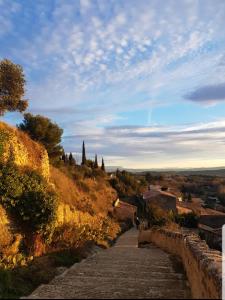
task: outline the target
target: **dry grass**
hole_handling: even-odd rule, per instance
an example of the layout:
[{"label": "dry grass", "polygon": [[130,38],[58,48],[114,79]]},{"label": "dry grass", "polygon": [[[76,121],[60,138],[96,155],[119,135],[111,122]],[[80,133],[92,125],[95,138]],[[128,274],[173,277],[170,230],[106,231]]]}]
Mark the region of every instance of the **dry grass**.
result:
[{"label": "dry grass", "polygon": [[66,204],[73,205],[75,205],[81,196],[76,186],[73,181],[58,169],[52,166],[50,168],[50,180],[55,186],[60,198],[60,201]]},{"label": "dry grass", "polygon": [[13,238],[10,232],[9,231],[8,227],[5,223],[6,217],[7,219],[6,214],[4,210],[0,204],[0,251],[1,253],[3,249],[10,245],[13,239]]},{"label": "dry grass", "polygon": [[4,249],[11,244],[12,240],[12,236],[9,231],[7,227],[7,226],[4,225],[0,223],[0,254],[3,250]]},{"label": "dry grass", "polygon": [[89,212],[93,214],[104,213],[102,214],[107,214],[110,209],[111,211],[113,201],[116,199],[116,193],[110,186],[106,180],[101,178],[101,179],[96,180],[89,178],[77,180],[73,180],[67,176],[61,171],[51,166],[50,169],[50,181],[54,184],[59,196],[61,202],[69,205],[73,206],[79,210]]},{"label": "dry grass", "polygon": [[42,159],[45,152],[46,151],[44,147],[38,143],[34,141],[30,138],[28,134],[25,133],[18,129],[15,130],[16,136],[17,136],[19,141],[21,141],[26,148],[28,152],[28,157],[29,155],[30,160],[32,160],[35,166],[40,166],[41,162],[42,164]]},{"label": "dry grass", "polygon": [[166,224],[163,228],[164,228],[171,231],[176,232],[181,232],[181,228],[179,224],[178,226],[178,224],[173,222],[170,222]]},{"label": "dry grass", "polygon": [[48,168],[48,157],[47,152],[44,147],[40,144],[32,140],[29,136],[29,135],[14,127],[12,127],[3,122],[0,122],[0,131],[4,132],[9,134],[9,141],[5,141],[13,148],[13,154],[18,156],[19,157],[23,157],[23,154],[26,158],[28,154],[27,162],[27,166],[36,169],[40,169],[40,172],[43,167],[44,167],[43,162],[46,164],[46,168]]}]

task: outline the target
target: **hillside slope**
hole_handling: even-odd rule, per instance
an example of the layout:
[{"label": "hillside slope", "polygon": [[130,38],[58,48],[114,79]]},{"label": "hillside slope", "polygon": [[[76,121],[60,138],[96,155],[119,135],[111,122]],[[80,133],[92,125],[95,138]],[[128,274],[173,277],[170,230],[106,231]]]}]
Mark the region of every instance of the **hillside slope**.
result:
[{"label": "hillside slope", "polygon": [[77,210],[88,212],[93,215],[98,214],[106,215],[110,211],[112,210],[112,204],[115,200],[117,196],[116,192],[110,185],[106,179],[102,178],[84,178],[80,180],[73,180],[67,176],[60,170],[51,166],[50,169],[50,181],[54,186],[59,196],[61,203],[66,204],[73,207]]},{"label": "hillside slope", "polygon": [[5,123],[0,122],[0,163],[5,163],[9,160],[13,161],[17,166],[24,167],[28,167],[32,169],[37,170],[43,177],[48,178],[49,176],[49,161],[47,152],[44,147],[30,139],[30,137],[26,134],[16,128],[10,126]]},{"label": "hillside slope", "polygon": [[[107,229],[112,229],[114,233],[112,237],[114,239],[119,230],[119,226],[112,220],[108,216],[114,207],[112,205],[117,197],[117,193],[110,185],[105,173],[95,176],[90,168],[84,167],[92,176],[85,176],[84,168],[77,166],[73,168],[79,178],[74,178],[70,171],[65,168],[64,172],[59,169],[49,165],[49,161],[47,152],[43,146],[31,140],[29,136],[21,131],[0,121],[0,164],[4,165],[9,161],[14,163],[19,167],[38,171],[48,182],[49,186],[54,189],[59,198],[56,214],[55,228],[61,228],[64,226],[71,227],[78,228],[78,232],[82,228],[89,228],[88,231],[102,232],[106,233],[104,236],[107,238]],[[7,228],[15,228],[10,221],[9,224],[1,224],[2,231],[7,232]],[[20,233],[20,229],[18,229],[17,233]],[[13,218],[9,218],[14,222]],[[0,200],[0,205],[3,204]],[[7,209],[4,213],[7,213]]]}]

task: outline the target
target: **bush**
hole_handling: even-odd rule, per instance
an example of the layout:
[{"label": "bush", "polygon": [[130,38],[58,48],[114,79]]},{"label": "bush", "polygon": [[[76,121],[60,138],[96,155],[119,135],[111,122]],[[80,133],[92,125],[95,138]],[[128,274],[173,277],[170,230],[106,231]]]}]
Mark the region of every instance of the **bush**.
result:
[{"label": "bush", "polygon": [[183,227],[192,228],[197,228],[198,226],[199,217],[193,212],[186,214],[175,215],[175,222],[181,226]]},{"label": "bush", "polygon": [[22,217],[22,221],[26,228],[30,227],[31,232],[37,232],[47,234],[52,232],[52,227],[56,218],[55,203],[56,205],[56,196],[54,192],[48,191],[43,190],[41,191],[29,191],[24,193],[21,198],[17,206],[17,214]]},{"label": "bush", "polygon": [[152,205],[148,207],[147,217],[150,228],[152,226],[164,226],[169,220],[169,214],[164,211],[160,208],[156,206]]},{"label": "bush", "polygon": [[7,165],[1,166],[0,181],[0,200],[3,206],[11,213],[16,216],[19,224],[22,228],[31,233],[40,233],[46,236],[52,231],[52,226],[54,222],[56,215],[55,216],[56,211],[57,199],[56,194],[52,191],[50,191],[47,183],[38,173],[28,170],[21,170],[16,166],[9,162]]},{"label": "bush", "polygon": [[25,113],[27,114],[24,114],[24,118],[23,122],[19,125],[18,124],[18,128],[25,132],[34,140],[40,143],[45,147],[52,162],[58,161],[60,158],[63,152],[62,146],[60,145],[63,132],[63,131],[57,124],[52,122],[50,119],[40,115],[36,115],[36,116],[29,113]]},{"label": "bush", "polygon": [[119,197],[123,197],[132,196],[140,194],[145,187],[146,187],[147,183],[144,179],[145,178],[138,178],[134,175],[126,171],[121,171],[117,170],[115,174],[115,177],[110,179],[110,183],[113,188],[117,191]]},{"label": "bush", "polygon": [[120,231],[119,225],[112,220],[112,219],[108,217],[103,217],[97,216],[92,218],[91,222],[80,224],[73,224],[71,223],[65,224],[55,229],[52,240],[51,246],[53,249],[60,250],[64,249],[81,247],[81,246],[88,241],[92,241],[99,245],[107,245],[107,242],[114,240],[117,236]]}]

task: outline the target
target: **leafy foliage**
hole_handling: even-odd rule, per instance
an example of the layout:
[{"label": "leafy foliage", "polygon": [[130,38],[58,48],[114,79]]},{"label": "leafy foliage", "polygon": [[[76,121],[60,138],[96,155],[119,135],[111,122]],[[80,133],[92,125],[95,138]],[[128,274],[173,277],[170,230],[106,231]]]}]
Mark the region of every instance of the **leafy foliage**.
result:
[{"label": "leafy foliage", "polygon": [[5,59],[0,62],[0,115],[3,115],[7,111],[17,111],[21,112],[25,111],[28,105],[28,101],[23,99],[25,91],[24,87],[25,83],[25,79],[22,67],[11,62],[10,60]]},{"label": "leafy foliage", "polygon": [[186,214],[179,214],[175,215],[175,222],[179,224],[180,226],[190,228],[197,228],[198,226],[199,217],[193,212]]},{"label": "leafy foliage", "polygon": [[152,205],[148,207],[147,216],[148,224],[150,227],[153,226],[163,226],[168,222],[169,218],[169,217],[168,213],[164,211],[160,208],[156,206]]},{"label": "leafy foliage", "polygon": [[61,157],[63,150],[61,145],[60,145],[63,132],[63,128],[62,130],[56,123],[54,123],[49,119],[43,116],[39,115],[35,116],[29,113],[25,113],[27,114],[24,114],[24,119],[23,121],[18,127],[22,130],[29,134],[32,139],[39,142],[44,145],[48,153],[50,158],[52,161],[57,160]]},{"label": "leafy foliage", "polygon": [[121,171],[117,170],[114,177],[110,179],[110,183],[112,187],[116,190],[119,196],[119,197],[123,197],[136,195],[140,194],[144,186],[145,188],[146,184],[145,180],[138,179],[132,174],[126,171]]},{"label": "leafy foliage", "polygon": [[16,166],[9,162],[7,165],[1,166],[0,183],[0,200],[4,207],[16,216],[21,226],[32,233],[41,233],[44,237],[51,233],[53,224],[56,217],[56,212],[57,198],[55,193],[49,189],[47,182],[37,173],[29,170],[25,171],[20,171]]},{"label": "leafy foliage", "polygon": [[61,249],[76,248],[81,246],[88,241],[93,241],[100,245],[107,245],[107,242],[109,242],[116,238],[117,235],[121,230],[118,224],[114,222],[111,218],[106,217],[96,216],[94,219],[92,224],[86,223],[88,224],[70,224],[72,223],[65,224],[55,229],[52,241],[52,245],[54,249]]},{"label": "leafy foliage", "polygon": [[1,158],[4,152],[4,146],[7,141],[8,141],[9,137],[9,133],[5,131],[0,129],[0,160],[1,162]]}]

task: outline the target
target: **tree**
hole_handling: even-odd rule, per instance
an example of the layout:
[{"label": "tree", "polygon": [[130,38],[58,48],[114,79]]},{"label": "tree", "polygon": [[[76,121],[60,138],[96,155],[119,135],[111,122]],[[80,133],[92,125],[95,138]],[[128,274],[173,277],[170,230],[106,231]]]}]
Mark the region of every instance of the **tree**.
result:
[{"label": "tree", "polygon": [[86,157],[85,144],[83,140],[82,153],[82,163],[80,164],[85,165],[86,163]]},{"label": "tree", "polygon": [[28,101],[23,99],[25,92],[24,86],[26,81],[25,82],[25,77],[21,66],[13,63],[9,60],[5,59],[0,62],[0,115],[4,115],[5,111],[17,111],[21,112],[25,111],[28,106]]},{"label": "tree", "polygon": [[152,176],[150,172],[148,172],[145,174],[145,178],[148,183],[150,183],[152,180]]},{"label": "tree", "polygon": [[95,156],[94,168],[96,168],[97,170],[98,166],[97,154]]},{"label": "tree", "polygon": [[71,165],[75,165],[76,163],[74,158],[71,152],[70,151],[69,160],[69,164]]},{"label": "tree", "polygon": [[190,192],[188,194],[188,202],[192,202],[192,196]]},{"label": "tree", "polygon": [[104,172],[105,170],[104,159],[102,157],[102,164],[101,168]]},{"label": "tree", "polygon": [[86,166],[92,169],[94,169],[94,161],[90,160],[92,159],[87,159],[85,163]]},{"label": "tree", "polygon": [[66,155],[63,149],[62,157],[61,158],[64,163],[66,163]]},{"label": "tree", "polygon": [[25,132],[29,134],[32,139],[41,143],[46,149],[52,162],[60,159],[61,155],[62,157],[63,149],[61,145],[60,145],[63,132],[63,128],[62,130],[56,123],[54,123],[49,119],[43,116],[39,115],[35,116],[29,113],[25,113],[27,114],[24,114],[24,118],[23,122],[19,125],[18,124],[18,128]]}]

